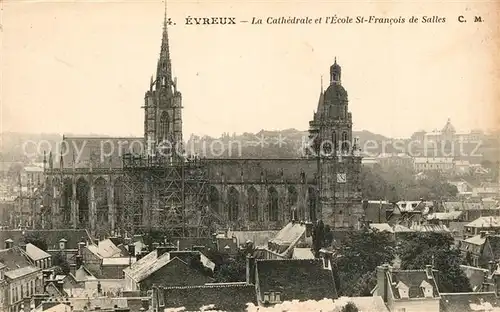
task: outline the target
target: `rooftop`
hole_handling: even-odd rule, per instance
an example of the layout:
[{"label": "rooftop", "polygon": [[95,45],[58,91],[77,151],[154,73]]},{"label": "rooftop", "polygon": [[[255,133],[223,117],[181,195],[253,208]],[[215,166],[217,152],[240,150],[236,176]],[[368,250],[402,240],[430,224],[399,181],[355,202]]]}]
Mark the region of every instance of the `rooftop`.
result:
[{"label": "rooftop", "polygon": [[11,279],[15,279],[29,274],[34,273],[38,271],[41,271],[41,269],[36,267],[31,266],[27,266],[25,267],[24,267],[5,272],[5,276]]},{"label": "rooftop", "polygon": [[323,261],[319,259],[314,259],[300,260],[296,259],[282,260],[264,260],[258,259],[256,262],[256,270],[261,294],[271,291],[277,291],[281,293],[282,300],[306,300],[310,299],[319,300],[325,298],[336,298],[337,294],[332,271],[323,268]]},{"label": "rooftop", "polygon": [[34,245],[30,243],[26,244],[26,253],[31,260],[35,261],[48,258],[52,256],[51,255]]}]

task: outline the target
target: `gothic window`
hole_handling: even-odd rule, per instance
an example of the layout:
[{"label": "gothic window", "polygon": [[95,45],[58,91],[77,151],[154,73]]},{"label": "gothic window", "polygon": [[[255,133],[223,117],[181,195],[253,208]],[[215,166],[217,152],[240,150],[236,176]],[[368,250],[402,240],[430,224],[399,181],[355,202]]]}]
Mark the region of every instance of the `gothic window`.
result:
[{"label": "gothic window", "polygon": [[210,196],[209,194],[210,207],[211,211],[216,212],[214,213],[219,213],[220,198],[218,190],[214,186],[210,187]]},{"label": "gothic window", "polygon": [[348,136],[347,132],[344,131],[342,134],[342,150],[343,152],[347,152],[349,149],[349,145]]},{"label": "gothic window", "polygon": [[237,190],[233,187],[232,186],[228,192],[228,219],[231,221],[237,221],[238,219],[239,205],[239,194]]},{"label": "gothic window", "polygon": [[167,139],[167,137],[169,129],[169,118],[168,113],[164,111],[161,116],[160,120],[159,129],[159,137],[162,141],[163,140]]},{"label": "gothic window", "polygon": [[271,187],[268,191],[268,203],[269,221],[278,221],[278,201],[279,203],[278,193],[275,188]]},{"label": "gothic window", "polygon": [[337,143],[338,145],[337,139],[338,141],[337,137],[337,133],[334,131],[333,130],[332,138],[334,149],[335,150],[336,150],[338,146]]},{"label": "gothic window", "polygon": [[288,194],[287,203],[288,209],[290,212],[290,216],[292,220],[298,220],[298,217],[295,205],[297,204],[298,198],[298,194],[295,188],[296,187],[290,186],[288,189]]},{"label": "gothic window", "polygon": [[314,188],[310,187],[308,190],[308,203],[310,220],[312,221],[316,221],[316,193]]},{"label": "gothic window", "polygon": [[258,219],[258,194],[257,190],[253,187],[249,187],[251,188],[248,191],[248,207],[249,221],[257,221]]}]

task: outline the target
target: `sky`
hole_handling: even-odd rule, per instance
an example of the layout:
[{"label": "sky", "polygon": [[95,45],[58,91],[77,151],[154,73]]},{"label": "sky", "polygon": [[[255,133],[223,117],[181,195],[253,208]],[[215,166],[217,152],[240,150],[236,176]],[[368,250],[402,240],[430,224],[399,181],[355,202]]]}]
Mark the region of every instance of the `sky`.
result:
[{"label": "sky", "polygon": [[[353,116],[354,130],[366,130],[397,138],[408,137],[415,131],[441,129],[449,117],[457,130],[496,128],[500,123],[500,82],[498,54],[500,49],[499,10],[495,1],[345,1],[221,1],[209,0],[189,1],[171,0],[168,4],[168,15],[176,24],[169,27],[170,46],[173,71],[183,96],[183,126],[185,138],[193,133],[218,136],[224,132],[237,133],[294,128],[306,131],[320,94],[322,75],[324,89],[328,86],[329,68],[335,57],[342,68],[342,83],[349,95],[349,108]],[[116,136],[143,135],[144,97],[159,56],[164,9],[163,1],[48,1],[4,0],[1,4],[1,49],[0,60],[1,132],[104,134]],[[343,24],[273,25],[264,23],[268,17],[317,17],[348,16],[405,17],[405,24]],[[237,25],[185,25],[185,17],[225,17],[236,17]],[[409,24],[408,19],[412,16],[444,16],[446,23]],[[263,18],[264,25],[238,22],[254,18]],[[458,15],[464,15],[468,23],[457,22]],[[482,16],[483,23],[473,23],[474,16]]]}]

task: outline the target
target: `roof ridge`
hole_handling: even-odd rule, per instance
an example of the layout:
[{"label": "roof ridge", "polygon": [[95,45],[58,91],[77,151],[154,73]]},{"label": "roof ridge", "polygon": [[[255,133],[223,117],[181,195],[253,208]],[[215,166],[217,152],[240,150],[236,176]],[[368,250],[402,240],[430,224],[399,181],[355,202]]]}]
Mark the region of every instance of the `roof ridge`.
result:
[{"label": "roof ridge", "polygon": [[279,261],[286,262],[319,262],[323,260],[316,258],[312,259],[256,259],[257,262],[262,262],[267,261],[271,262],[275,261],[275,262]]},{"label": "roof ridge", "polygon": [[210,285],[206,285],[186,286],[167,286],[169,287],[158,286],[159,289],[167,290],[170,289],[187,289],[208,288],[219,288],[240,287],[253,287],[256,285],[252,284],[246,284],[248,283],[243,284],[241,282],[233,284],[221,283],[223,285],[215,285],[215,283]]}]

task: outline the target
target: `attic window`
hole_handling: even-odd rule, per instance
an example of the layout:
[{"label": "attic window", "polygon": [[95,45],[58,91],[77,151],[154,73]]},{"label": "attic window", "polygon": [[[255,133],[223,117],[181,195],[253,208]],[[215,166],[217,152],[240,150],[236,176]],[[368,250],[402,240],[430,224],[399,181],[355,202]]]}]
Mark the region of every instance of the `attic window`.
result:
[{"label": "attic window", "polygon": [[[272,291],[268,293],[264,293],[264,301],[270,303],[280,303],[281,301],[281,293],[279,292],[274,292]],[[266,301],[266,297],[267,295],[267,299]]]},{"label": "attic window", "polygon": [[326,269],[331,269],[330,263],[328,259],[325,257],[323,257],[323,268]]},{"label": "attic window", "polygon": [[400,281],[396,286],[396,287],[398,290],[401,299],[402,298],[409,298],[409,287],[405,284]]},{"label": "attic window", "polygon": [[276,292],[275,295],[275,302],[281,302],[281,296],[280,292]]},{"label": "attic window", "polygon": [[266,303],[267,302],[268,304],[270,297],[269,299],[269,294],[270,293],[266,292],[264,294],[264,300],[262,300]]},{"label": "attic window", "polygon": [[420,287],[421,288],[423,293],[424,293],[424,297],[428,298],[432,298],[433,296],[433,288],[431,284],[424,280],[421,284]]},{"label": "attic window", "polygon": [[158,303],[159,307],[164,307],[165,305],[164,299],[164,295],[163,294],[159,294],[158,297]]}]

